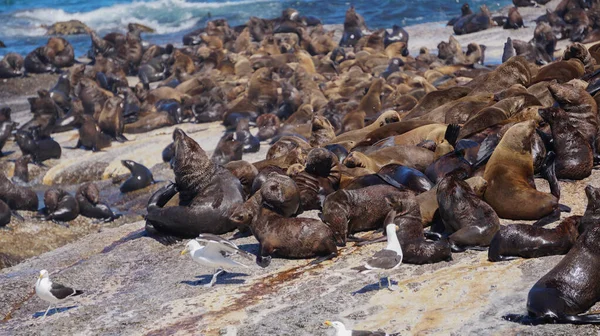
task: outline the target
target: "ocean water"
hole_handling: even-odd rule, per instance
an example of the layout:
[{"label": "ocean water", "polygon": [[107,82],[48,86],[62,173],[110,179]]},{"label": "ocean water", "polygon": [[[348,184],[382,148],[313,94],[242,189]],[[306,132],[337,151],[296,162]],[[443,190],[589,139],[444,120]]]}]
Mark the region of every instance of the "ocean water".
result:
[{"label": "ocean water", "polygon": [[[390,28],[394,23],[404,26],[428,22],[445,21],[460,14],[460,7],[465,0],[445,0],[356,0],[352,1],[328,0],[291,1],[285,0],[231,0],[225,1],[203,0],[139,0],[135,1],[113,0],[0,0],[0,38],[8,47],[0,49],[0,57],[11,51],[24,55],[47,41],[46,30],[40,25],[49,25],[57,21],[80,20],[101,34],[113,31],[125,31],[127,23],[132,22],[140,23],[154,28],[156,33],[143,35],[144,39],[158,44],[172,43],[181,44],[181,38],[185,33],[204,26],[209,17],[216,18],[226,18],[232,26],[245,23],[250,16],[270,18],[279,16],[283,9],[291,7],[299,10],[301,14],[319,17],[326,24],[343,24],[345,12],[352,3],[363,16],[369,28]],[[85,54],[91,43],[87,35],[65,37],[74,45],[77,57]],[[493,11],[511,4],[511,0],[467,0],[474,10],[484,3]]]}]

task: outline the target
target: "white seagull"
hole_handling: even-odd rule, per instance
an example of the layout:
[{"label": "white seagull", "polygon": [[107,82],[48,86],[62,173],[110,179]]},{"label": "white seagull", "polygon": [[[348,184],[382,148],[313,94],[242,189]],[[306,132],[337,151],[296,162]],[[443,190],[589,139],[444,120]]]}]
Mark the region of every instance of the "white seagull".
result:
[{"label": "white seagull", "polygon": [[45,318],[51,307],[54,306],[56,313],[56,304],[72,296],[76,296],[81,295],[83,291],[70,288],[64,286],[60,284],[54,283],[49,279],[49,275],[47,270],[41,270],[37,281],[35,287],[35,291],[38,297],[45,301],[49,302],[50,304],[43,317]]},{"label": "white seagull", "polygon": [[[243,264],[227,258],[229,255],[238,254],[250,260],[256,259],[254,255],[238,248],[235,244],[228,240],[212,234],[201,234],[198,238],[191,240],[187,243],[185,249],[181,252],[181,256],[189,252],[192,259],[201,265],[218,269],[213,275],[211,281],[204,287],[212,287],[216,281],[217,277],[225,271],[225,268],[236,267],[250,267]],[[204,243],[203,247],[200,243]]]},{"label": "white seagull", "polygon": [[378,331],[374,331],[352,330],[348,330],[342,322],[336,321],[325,321],[325,325],[334,327],[336,331],[336,336],[399,336],[400,333],[389,334],[384,332]]},{"label": "white seagull", "polygon": [[[398,226],[393,222],[396,215],[395,211],[391,210],[385,219],[387,240],[387,246],[382,250],[377,252],[370,258],[366,261],[365,265],[354,268],[353,269],[357,270],[361,273],[365,274],[375,270],[393,270],[401,265],[403,258],[403,254],[396,232]],[[388,274],[387,278],[388,284],[388,289],[392,290],[394,289],[391,285],[390,279]],[[381,289],[381,281],[380,279],[379,284]]]}]

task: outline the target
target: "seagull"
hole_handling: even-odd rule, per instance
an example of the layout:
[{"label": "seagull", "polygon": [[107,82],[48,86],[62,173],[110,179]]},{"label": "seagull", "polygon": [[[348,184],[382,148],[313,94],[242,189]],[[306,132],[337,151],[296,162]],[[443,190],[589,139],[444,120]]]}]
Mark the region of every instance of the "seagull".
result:
[{"label": "seagull", "polygon": [[336,336],[399,336],[400,333],[389,334],[384,332],[378,331],[374,331],[352,330],[347,330],[343,323],[338,321],[325,321],[325,325],[334,327],[336,331]]},{"label": "seagull", "polygon": [[56,313],[56,303],[64,300],[68,298],[68,297],[81,295],[83,291],[70,288],[53,282],[49,279],[49,275],[47,270],[41,270],[37,281],[35,286],[35,290],[38,297],[45,301],[49,302],[50,304],[43,317],[45,318],[53,305]]},{"label": "seagull", "polygon": [[[217,277],[225,271],[224,268],[240,266],[248,268],[249,266],[243,264],[227,258],[230,255],[238,254],[250,260],[254,260],[255,256],[238,248],[235,244],[228,240],[212,234],[200,234],[198,238],[191,240],[187,243],[185,248],[181,253],[182,256],[189,252],[193,260],[201,265],[218,269],[213,275],[211,281],[204,287],[212,287],[216,281]],[[200,243],[204,243],[203,247]]]},{"label": "seagull", "polygon": [[[365,274],[374,270],[393,270],[401,265],[403,258],[403,253],[398,239],[396,233],[398,226],[394,223],[394,219],[396,216],[396,211],[392,210],[388,214],[385,221],[386,225],[387,242],[387,246],[383,249],[377,252],[370,258],[366,261],[365,265],[354,268],[353,269],[358,270],[360,273]],[[388,290],[395,290],[391,285],[389,276],[387,276],[388,286]],[[381,279],[378,283],[381,289]]]}]

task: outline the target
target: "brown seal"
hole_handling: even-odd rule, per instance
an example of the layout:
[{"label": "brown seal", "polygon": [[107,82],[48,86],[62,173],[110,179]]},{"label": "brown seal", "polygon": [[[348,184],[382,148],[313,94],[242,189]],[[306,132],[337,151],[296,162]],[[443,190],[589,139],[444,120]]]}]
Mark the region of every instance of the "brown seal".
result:
[{"label": "brown seal", "polygon": [[111,136],[120,142],[128,140],[123,136],[124,127],[123,112],[123,99],[119,97],[112,97],[106,101],[101,112],[98,116],[98,125],[101,131]]},{"label": "brown seal", "polygon": [[569,117],[563,109],[551,107],[544,109],[539,109],[538,111],[541,117],[550,125],[552,132],[552,136],[554,143],[553,147],[556,154],[556,167],[555,167],[557,178],[579,180],[590,176],[594,163],[593,150],[590,143],[587,140],[574,126],[570,124]]},{"label": "brown seal", "polygon": [[451,249],[447,239],[440,239],[436,241],[426,241],[421,223],[421,216],[418,203],[414,197],[408,196],[391,195],[386,197],[386,201],[391,209],[395,210],[396,214],[392,221],[400,228],[396,233],[404,255],[403,262],[411,264],[426,264],[452,260]]},{"label": "brown seal", "polygon": [[4,201],[0,200],[0,227],[3,227],[9,224],[11,219],[11,214],[12,216],[11,210],[7,204]]},{"label": "brown seal", "polygon": [[[156,233],[179,238],[193,238],[202,233],[222,234],[233,230],[237,226],[228,219],[234,205],[244,202],[242,187],[238,179],[227,170],[211,161],[198,143],[188,137],[181,129],[176,128],[173,134],[175,145],[175,154],[172,161],[175,175],[175,184],[169,184],[157,191],[149,200],[146,230],[152,234]],[[179,193],[179,205],[165,207],[166,203],[177,193]],[[171,241],[165,238],[165,242]]]},{"label": "brown seal", "polygon": [[531,139],[535,130],[535,121],[525,121],[512,126],[506,133],[494,151],[485,168],[484,179],[489,183],[484,196],[485,201],[492,206],[500,218],[528,220],[536,220],[551,214],[558,209],[558,200],[556,196],[538,191],[533,183],[533,177],[534,171],[531,150]]},{"label": "brown seal", "polygon": [[600,324],[600,315],[596,314],[584,315],[578,315],[585,312],[600,300],[600,285],[597,280],[600,276],[600,226],[596,225],[589,228],[580,236],[575,244],[562,260],[533,286],[528,295],[527,306],[528,315],[510,314],[502,317],[507,320],[523,324],[534,325],[546,323]]},{"label": "brown seal", "polygon": [[122,216],[119,214],[114,214],[108,205],[101,202],[98,187],[93,183],[84,183],[77,189],[76,198],[79,205],[80,215],[85,217],[101,219],[106,222],[110,222]]},{"label": "brown seal", "polygon": [[579,229],[580,234],[589,228],[594,226],[600,222],[600,188],[596,188],[591,185],[586,185],[585,191],[587,198],[587,204],[585,212],[583,216],[580,220]]},{"label": "brown seal", "polygon": [[464,175],[464,171],[456,171],[446,176],[439,182],[437,192],[437,200],[439,207],[439,212],[447,233],[450,234],[448,238],[454,252],[464,251],[467,247],[487,247],[500,227],[500,222],[498,217],[492,207],[479,198],[466,182],[459,179]]},{"label": "brown seal", "polygon": [[89,115],[85,115],[76,117],[76,128],[78,128],[79,138],[75,148],[81,148],[88,149],[94,151],[99,151],[103,149],[111,146],[111,137],[101,132],[93,117]]},{"label": "brown seal", "polygon": [[24,75],[24,60],[22,56],[18,54],[14,53],[7,53],[0,62],[0,78],[7,78],[20,77]]},{"label": "brown seal", "polygon": [[308,153],[305,167],[301,165],[302,170],[292,176],[293,180],[297,184],[300,196],[301,211],[304,211],[316,209],[321,210],[324,198],[338,189],[341,177],[341,173],[339,169],[339,162],[335,154],[324,148],[315,148]]},{"label": "brown seal", "polygon": [[576,241],[579,235],[578,228],[581,216],[571,216],[563,220],[555,229],[548,229],[526,224],[515,224],[502,226],[492,239],[488,252],[488,259],[494,262],[511,260],[519,257],[526,258],[537,258],[545,256],[566,254],[571,248]]},{"label": "brown seal", "polygon": [[346,132],[332,139],[328,144],[335,144],[347,141],[354,141],[357,143],[364,140],[367,135],[376,130],[387,125],[397,122],[401,119],[400,118],[397,112],[392,110],[389,110],[384,112],[371,124],[363,128]]},{"label": "brown seal", "polygon": [[50,189],[45,192],[44,197],[44,202],[45,206],[42,210],[45,214],[45,220],[64,222],[72,221],[79,216],[79,205],[75,197],[62,189],[58,188],[56,189]]},{"label": "brown seal", "polygon": [[256,176],[258,175],[258,171],[255,166],[250,163],[246,161],[240,160],[235,161],[231,161],[224,165],[224,168],[228,169],[234,176],[238,178],[243,188],[245,195],[250,195],[252,191],[252,185]]},{"label": "brown seal", "polygon": [[337,256],[337,250],[332,230],[321,221],[316,219],[295,217],[287,218],[281,214],[285,211],[278,206],[289,203],[289,196],[298,193],[295,183],[287,176],[272,174],[262,186],[260,192],[256,194],[249,200],[234,211],[231,216],[232,222],[249,225],[254,236],[259,242],[259,252],[256,263],[263,267],[270,265],[271,255],[289,258],[308,258],[318,256],[324,256],[318,262]]},{"label": "brown seal", "polygon": [[365,135],[363,140],[356,144],[356,147],[365,147],[370,146],[376,143],[381,140],[398,135],[400,135],[417,128],[423,126],[428,125],[434,123],[426,120],[405,120],[385,125],[372,131]]},{"label": "brown seal", "polygon": [[29,182],[29,178],[28,165],[31,161],[31,156],[29,155],[23,155],[15,161],[14,173],[12,178],[14,182],[27,183]]},{"label": "brown seal", "polygon": [[401,191],[394,187],[386,184],[387,185],[376,185],[354,190],[347,190],[341,189],[329,195],[325,200],[323,206],[323,221],[332,228],[335,235],[338,246],[345,246],[347,236],[357,232],[377,229],[381,228],[384,220],[390,210],[390,206],[385,201],[385,197],[396,194],[400,197],[406,197],[413,193],[409,191]]},{"label": "brown seal", "polygon": [[243,153],[243,142],[237,141],[234,133],[226,133],[219,141],[215,149],[211,158],[214,162],[220,165],[224,165],[231,161],[241,160]]},{"label": "brown seal", "polygon": [[447,128],[448,125],[434,123],[436,124],[430,124],[415,128],[402,134],[386,138],[377,142],[372,145],[374,147],[385,147],[399,145],[417,145],[426,140],[433,140],[437,144],[441,143],[444,139]]},{"label": "brown seal", "polygon": [[280,121],[277,115],[271,114],[263,114],[256,119],[256,124],[258,128],[257,138],[262,141],[269,139],[275,136],[280,126]]},{"label": "brown seal", "polygon": [[414,146],[400,146],[388,147],[382,148],[368,154],[364,154],[356,151],[350,152],[343,162],[343,164],[350,168],[359,167],[366,168],[370,170],[374,173],[378,171],[384,166],[394,163],[417,169],[422,172],[434,161],[434,153],[427,149]]},{"label": "brown seal", "polygon": [[521,16],[516,7],[511,7],[513,8],[510,8],[508,13],[508,17],[503,27],[505,29],[516,29],[520,28],[525,27]]}]

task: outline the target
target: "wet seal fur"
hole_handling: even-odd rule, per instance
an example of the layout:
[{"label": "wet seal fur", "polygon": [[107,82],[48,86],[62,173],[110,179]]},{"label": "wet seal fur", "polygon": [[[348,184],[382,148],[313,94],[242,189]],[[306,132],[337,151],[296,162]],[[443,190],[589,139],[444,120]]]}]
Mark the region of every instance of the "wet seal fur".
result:
[{"label": "wet seal fur", "polygon": [[571,216],[563,220],[555,229],[548,229],[526,224],[515,224],[502,226],[492,239],[488,252],[488,258],[491,262],[512,260],[519,257],[526,258],[537,258],[545,256],[566,254],[571,248],[576,241],[579,235],[578,228],[581,216]]},{"label": "wet seal fur", "polygon": [[[172,161],[175,175],[175,183],[169,184],[155,192],[149,201],[146,229],[150,234],[162,234],[164,239],[158,238],[166,243],[173,242],[173,237],[182,238],[195,238],[201,233],[222,234],[234,230],[237,226],[228,219],[235,204],[240,204],[244,202],[242,187],[238,179],[226,169],[212,162],[198,143],[189,137],[181,129],[176,128],[173,134],[175,145],[175,154]],[[164,207],[171,198],[179,192],[179,206]]]},{"label": "wet seal fur", "polygon": [[45,214],[44,219],[61,222],[67,222],[73,220],[79,216],[79,204],[74,196],[60,188],[46,190],[44,197],[44,202],[45,206],[42,210]]},{"label": "wet seal fur", "polygon": [[150,170],[146,167],[131,160],[121,160],[121,164],[131,171],[131,176],[120,186],[120,190],[122,193],[126,193],[145,188],[146,187],[154,183],[155,183],[153,176]]},{"label": "wet seal fur", "polygon": [[77,189],[76,198],[79,205],[80,215],[91,218],[101,219],[106,222],[110,222],[122,216],[120,214],[116,214],[111,210],[109,206],[101,202],[100,203],[99,191],[97,187],[94,183],[84,183]]},{"label": "wet seal fur", "polygon": [[527,325],[535,325],[549,323],[574,324],[600,324],[600,314],[578,315],[585,312],[600,300],[600,284],[597,280],[600,276],[600,226],[596,225],[589,228],[580,236],[575,244],[562,260],[536,283],[529,292],[527,303],[528,315],[510,314],[502,317],[506,320]]}]

